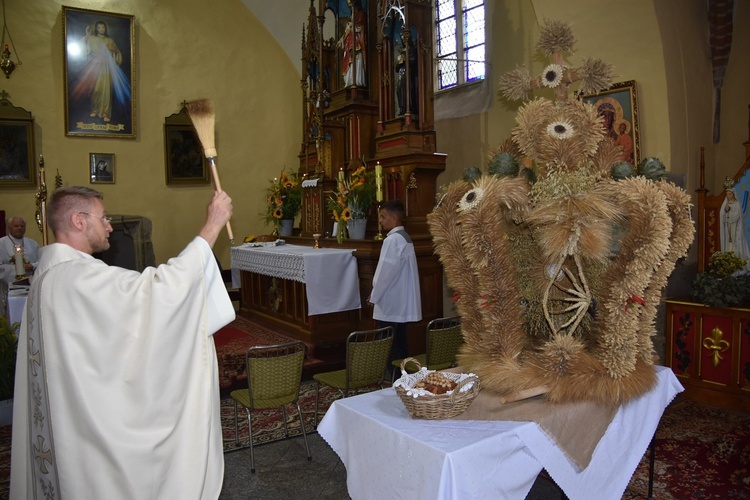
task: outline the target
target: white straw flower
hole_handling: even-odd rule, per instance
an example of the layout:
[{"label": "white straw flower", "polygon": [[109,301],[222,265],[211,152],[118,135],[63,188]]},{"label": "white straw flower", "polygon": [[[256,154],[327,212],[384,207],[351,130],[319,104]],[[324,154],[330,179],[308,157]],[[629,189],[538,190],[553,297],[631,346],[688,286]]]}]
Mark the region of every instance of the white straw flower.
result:
[{"label": "white straw flower", "polygon": [[540,79],[543,86],[551,88],[555,88],[559,86],[562,81],[563,75],[564,70],[562,66],[557,64],[550,64],[543,71]]},{"label": "white straw flower", "polygon": [[550,123],[547,127],[547,133],[551,136],[563,140],[568,139],[575,134],[575,130],[570,122],[566,120],[561,120]]}]

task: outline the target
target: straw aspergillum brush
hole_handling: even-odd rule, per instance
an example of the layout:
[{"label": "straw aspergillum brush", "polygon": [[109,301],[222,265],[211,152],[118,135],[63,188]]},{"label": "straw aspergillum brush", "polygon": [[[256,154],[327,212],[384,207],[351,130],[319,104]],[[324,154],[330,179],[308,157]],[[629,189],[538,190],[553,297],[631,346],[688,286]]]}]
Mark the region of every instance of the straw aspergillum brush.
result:
[{"label": "straw aspergillum brush", "polygon": [[[216,190],[220,192],[222,191],[216,163],[217,152],[215,146],[214,133],[215,115],[212,101],[207,99],[203,99],[184,104],[195,128],[205,154],[210,166]],[[230,223],[231,222],[227,222],[226,227],[230,241],[230,244],[234,244],[234,238]]]}]

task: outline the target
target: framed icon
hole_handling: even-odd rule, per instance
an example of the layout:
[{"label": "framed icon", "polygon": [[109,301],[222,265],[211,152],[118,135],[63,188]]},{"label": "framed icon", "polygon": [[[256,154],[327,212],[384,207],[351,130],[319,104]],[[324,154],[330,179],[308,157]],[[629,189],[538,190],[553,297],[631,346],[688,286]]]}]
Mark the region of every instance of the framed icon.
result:
[{"label": "framed icon", "polygon": [[89,153],[89,161],[90,183],[95,184],[104,183],[115,184],[115,155],[110,153]]},{"label": "framed icon", "polygon": [[210,183],[207,161],[199,138],[185,107],[179,112],[165,118],[164,129],[166,185],[185,185],[206,184]]},{"label": "framed icon", "polygon": [[36,171],[34,159],[34,120],[30,112],[22,108],[13,106],[7,98],[7,94],[3,91],[0,101],[0,187],[31,187],[36,186]]},{"label": "framed icon", "polygon": [[63,7],[64,82],[65,132],[67,136],[80,136],[118,138],[136,138],[135,87],[135,37],[134,16],[67,7]]},{"label": "framed icon", "polygon": [[585,102],[592,104],[603,118],[606,131],[611,140],[622,147],[622,160],[636,166],[640,160],[640,148],[638,124],[636,82],[632,80],[614,84],[608,89],[595,94],[578,96]]}]

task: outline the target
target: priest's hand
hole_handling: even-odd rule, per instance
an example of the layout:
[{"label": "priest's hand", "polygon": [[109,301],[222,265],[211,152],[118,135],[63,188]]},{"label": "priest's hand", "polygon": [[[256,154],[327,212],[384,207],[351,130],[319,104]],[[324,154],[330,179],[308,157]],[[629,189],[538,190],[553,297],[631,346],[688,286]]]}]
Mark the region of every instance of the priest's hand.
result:
[{"label": "priest's hand", "polygon": [[198,235],[206,240],[212,248],[218,236],[224,227],[231,218],[233,210],[231,198],[224,191],[218,192],[214,192],[213,198],[209,204],[207,210],[206,222]]}]

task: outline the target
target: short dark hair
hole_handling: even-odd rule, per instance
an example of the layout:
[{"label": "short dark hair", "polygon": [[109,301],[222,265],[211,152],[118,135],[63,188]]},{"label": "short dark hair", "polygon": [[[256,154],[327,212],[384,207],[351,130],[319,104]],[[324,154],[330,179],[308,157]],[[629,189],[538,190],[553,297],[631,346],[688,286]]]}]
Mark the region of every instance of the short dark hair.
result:
[{"label": "short dark hair", "polygon": [[403,204],[401,200],[396,199],[393,199],[383,202],[380,207],[380,210],[385,210],[397,216],[398,219],[402,221],[405,216],[405,209]]},{"label": "short dark hair", "polygon": [[53,191],[48,202],[47,207],[48,222],[54,233],[59,230],[64,228],[68,217],[72,211],[83,210],[87,210],[89,205],[93,199],[103,200],[103,193],[84,186],[64,186]]}]

